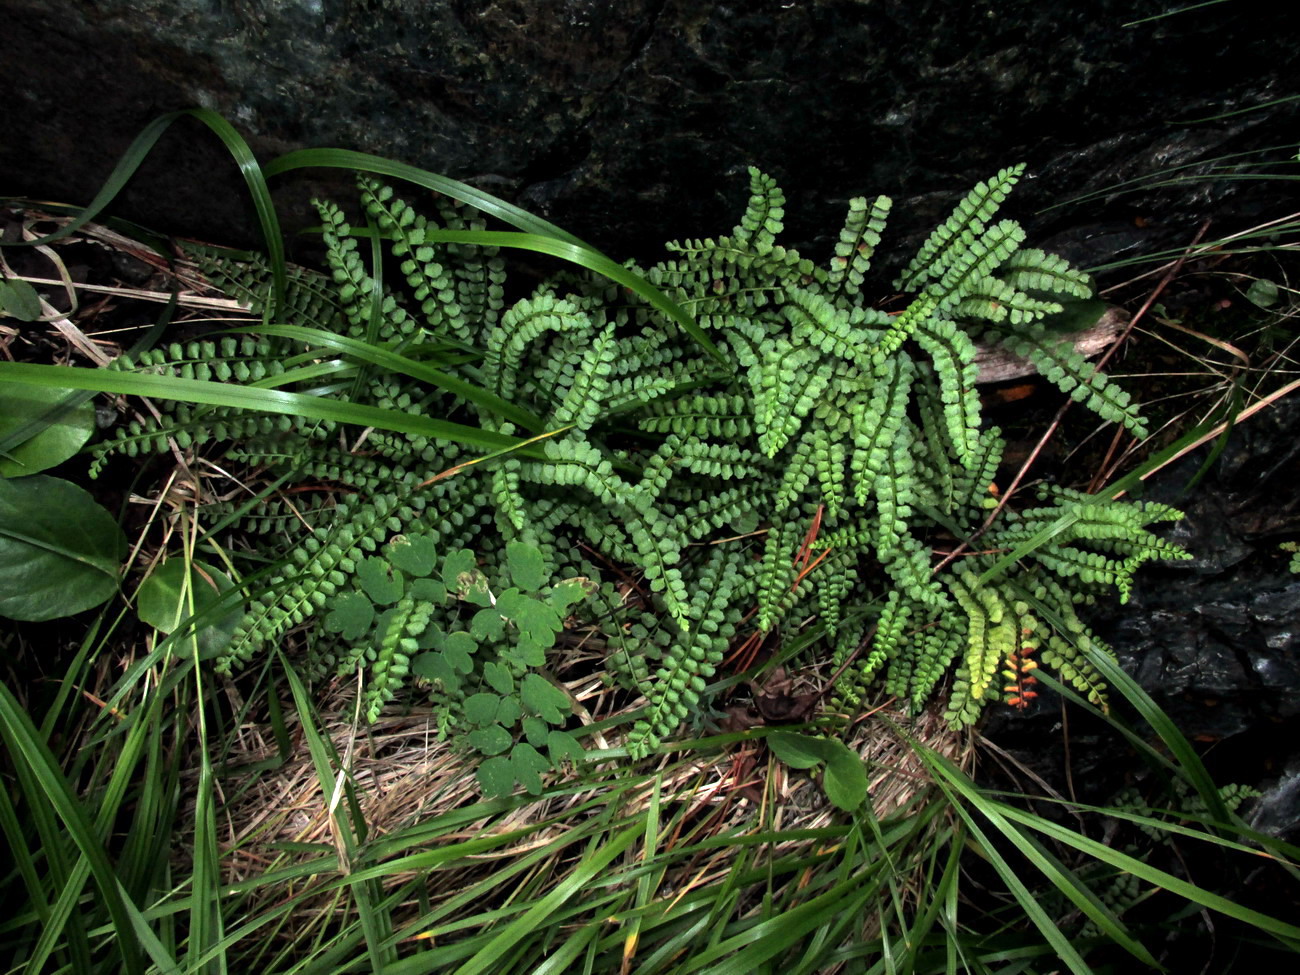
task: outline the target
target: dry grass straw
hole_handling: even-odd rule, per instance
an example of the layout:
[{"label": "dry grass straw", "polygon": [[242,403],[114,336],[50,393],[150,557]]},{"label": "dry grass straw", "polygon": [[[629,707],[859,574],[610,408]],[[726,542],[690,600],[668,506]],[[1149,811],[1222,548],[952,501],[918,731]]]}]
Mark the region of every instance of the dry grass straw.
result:
[{"label": "dry grass straw", "polygon": [[[474,771],[478,761],[437,736],[438,713],[427,706],[385,713],[370,727],[355,725],[354,687],[336,681],[328,688],[318,725],[344,763],[370,837],[388,836],[481,801]],[[338,848],[330,808],[337,798],[319,778],[295,715],[286,715],[293,747],[283,764],[267,769],[279,753],[267,727],[249,723],[240,728],[228,755],[218,816],[223,884],[245,881]],[[648,781],[620,794],[621,814],[633,817],[649,805],[658,771],[661,807],[687,811],[662,840],[661,849],[699,840],[725,832],[816,830],[845,821],[808,773],[784,768],[756,738],[724,751],[663,754]],[[550,866],[553,884],[568,874],[569,846],[562,841],[566,832],[587,825],[604,788],[599,770],[614,772],[622,760],[599,765],[593,787],[537,798],[506,813],[473,821],[439,838],[439,844],[508,834],[541,823],[549,823],[487,853],[463,856],[426,877],[422,884],[432,905],[465,889],[504,862],[554,844],[563,851]],[[970,772],[975,757],[969,734],[949,729],[938,702],[913,719],[892,699],[854,722],[846,740],[867,762],[873,812],[882,821],[902,809],[931,787],[931,779],[906,736],[910,736]],[[724,878],[738,850],[726,844],[702,856],[677,860],[658,887],[661,895],[677,895]],[[611,701],[628,696],[587,677],[568,686],[578,703],[590,712],[608,712]],[[768,848],[772,857],[825,852],[814,841],[795,835]],[[323,899],[302,899],[299,909],[309,916],[338,909]],[[395,871],[382,879],[389,891],[416,878],[409,872]],[[257,902],[271,903],[287,893],[267,887],[258,892]],[[563,784],[565,777],[552,774],[549,784]],[[283,930],[302,930],[292,919]]]}]

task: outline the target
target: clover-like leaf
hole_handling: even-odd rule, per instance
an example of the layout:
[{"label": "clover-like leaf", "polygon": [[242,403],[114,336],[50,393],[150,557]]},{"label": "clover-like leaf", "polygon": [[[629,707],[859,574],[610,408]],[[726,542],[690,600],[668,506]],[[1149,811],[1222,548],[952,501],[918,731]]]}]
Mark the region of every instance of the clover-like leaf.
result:
[{"label": "clover-like leaf", "polygon": [[434,570],[436,565],[436,550],[434,540],[426,534],[396,535],[387,545],[387,556],[393,565],[414,578],[428,577]]},{"label": "clover-like leaf", "polygon": [[509,757],[499,755],[484,760],[476,772],[476,778],[484,796],[506,798],[513,792],[516,781],[514,768]]},{"label": "clover-like leaf", "polygon": [[444,642],[444,652],[457,670],[464,674],[469,674],[473,669],[472,655],[477,649],[477,645],[474,639],[470,634],[463,631],[457,631],[447,635]]},{"label": "clover-like leaf", "polygon": [[461,685],[461,679],[452,661],[445,652],[434,651],[420,654],[414,657],[411,662],[411,673],[428,681],[440,683],[448,693],[454,694],[459,692]]},{"label": "clover-like leaf", "polygon": [[512,728],[518,724],[522,713],[519,699],[513,696],[501,697],[497,715],[497,722],[508,728]]},{"label": "clover-like leaf", "polygon": [[486,683],[500,694],[505,695],[513,694],[515,687],[514,679],[510,670],[498,661],[487,661],[483,667],[483,677]]},{"label": "clover-like leaf", "polygon": [[526,592],[535,592],[547,581],[542,553],[533,545],[519,541],[511,541],[506,548],[506,558],[511,579],[515,587]]},{"label": "clover-like leaf", "polygon": [[493,724],[486,727],[471,731],[466,737],[471,745],[485,755],[497,755],[507,750],[510,746],[513,740],[509,732],[500,725]]},{"label": "clover-like leaf", "polygon": [[494,608],[485,608],[476,613],[471,620],[470,629],[477,639],[488,641],[499,641],[504,631],[505,622],[500,613]]},{"label": "clover-like leaf", "polygon": [[520,696],[525,707],[552,725],[559,725],[565,722],[571,710],[571,704],[567,694],[536,673],[524,674],[520,690]]},{"label": "clover-like leaf", "polygon": [[409,593],[412,598],[418,602],[431,603],[437,605],[443,604],[446,598],[446,589],[441,581],[430,578],[415,578],[410,582]]},{"label": "clover-like leaf", "polygon": [[575,763],[580,762],[585,752],[583,747],[572,734],[558,729],[552,729],[547,735],[547,748],[552,764],[557,766],[566,759]]},{"label": "clover-like leaf", "polygon": [[592,594],[597,587],[588,579],[581,577],[576,577],[559,582],[552,590],[546,601],[562,616],[566,614],[570,606],[582,600]]},{"label": "clover-like leaf", "polygon": [[543,785],[540,775],[550,769],[550,762],[528,742],[522,742],[515,745],[511,753],[511,764],[516,780],[520,782],[530,794],[536,795],[542,791]]},{"label": "clover-like leaf", "polygon": [[378,557],[370,557],[360,561],[357,567],[356,579],[362,589],[376,605],[385,606],[397,602],[405,592],[405,581],[401,573],[390,566],[386,560]]},{"label": "clover-like leaf", "polygon": [[453,593],[458,598],[476,605],[486,607],[492,604],[486,578],[478,568],[476,559],[472,552],[466,549],[461,549],[448,554],[444,560],[442,571],[442,580],[449,593]]},{"label": "clover-like leaf", "polygon": [[369,598],[363,593],[356,591],[349,591],[341,594],[335,598],[332,608],[323,621],[323,625],[327,631],[338,633],[348,642],[355,642],[368,632],[374,619],[374,607]]},{"label": "clover-like leaf", "polygon": [[540,718],[529,716],[522,719],[522,727],[526,738],[530,744],[537,748],[545,747],[548,743],[549,725]]},{"label": "clover-like leaf", "polygon": [[501,653],[502,657],[512,660],[521,667],[527,669],[535,669],[544,666],[546,661],[545,649],[526,635],[521,634],[513,647],[502,648]]},{"label": "clover-like leaf", "polygon": [[552,646],[555,641],[555,635],[563,626],[561,617],[550,605],[521,593],[515,589],[508,589],[499,596],[495,608],[502,615],[510,619],[518,629],[521,635],[544,647]]},{"label": "clover-like leaf", "polygon": [[496,721],[501,698],[497,695],[489,692],[481,692],[470,696],[463,703],[463,713],[466,720],[473,724],[485,726],[492,724]]},{"label": "clover-like leaf", "polygon": [[441,649],[445,644],[446,635],[437,622],[430,620],[424,631],[416,637],[416,645],[421,649]]}]

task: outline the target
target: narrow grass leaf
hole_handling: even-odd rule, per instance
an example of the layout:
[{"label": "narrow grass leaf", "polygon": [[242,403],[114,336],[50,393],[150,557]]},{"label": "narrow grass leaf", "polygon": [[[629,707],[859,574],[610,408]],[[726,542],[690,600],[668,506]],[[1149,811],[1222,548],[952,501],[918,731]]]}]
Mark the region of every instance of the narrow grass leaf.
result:
[{"label": "narrow grass leaf", "polygon": [[[1011,869],[991,845],[984,838],[967,809],[968,805],[1013,843],[1044,877],[1099,927],[1109,939],[1150,967],[1159,968],[1157,961],[1144,946],[1129,935],[1117,917],[1098,900],[1075,875],[1037,844],[1026,842],[1027,838],[1010,824],[1025,821],[1020,817],[1011,815],[1009,807],[981,793],[970,780],[947,759],[915,742],[917,753],[940,780],[940,784],[984,848],[987,855],[1001,874],[1003,866]],[[1056,925],[1048,920],[1051,929],[1038,925],[1055,948],[1055,937],[1061,934]],[[1016,891],[1017,898],[1028,913],[1028,901],[1037,904],[1026,889],[1024,898]],[[1037,819],[1031,814],[1025,814],[1029,819]]]},{"label": "narrow grass leaf", "polygon": [[568,876],[512,923],[508,925],[472,958],[457,970],[457,975],[477,975],[501,970],[496,966],[508,949],[536,932],[549,917],[581,890],[641,835],[643,830],[634,826],[623,830],[583,859]]},{"label": "narrow grass leaf", "polygon": [[[518,439],[467,425],[337,400],[228,383],[63,366],[0,362],[0,381],[13,381],[45,386],[54,385],[128,395],[137,395],[339,422],[411,434],[493,449],[516,446]],[[541,460],[546,455],[525,447],[524,452]]]},{"label": "narrow grass leaf", "polygon": [[69,223],[55,233],[28,241],[4,243],[11,246],[40,246],[68,237],[94,219],[115,199],[150,153],[160,137],[178,118],[191,117],[204,124],[218,136],[231,154],[244,178],[258,217],[272,270],[277,302],[283,299],[285,281],[284,244],[274,206],[264,174],[243,137],[220,115],[208,109],[197,108],[171,112],[155,118],[139,133],[119,160],[92,202]]},{"label": "narrow grass leaf", "polygon": [[[35,726],[5,685],[0,684],[0,733],[16,762],[21,761],[29,770],[81,854],[77,871],[86,870],[93,877],[118,936],[115,944],[125,971],[131,975],[142,975],[145,971],[138,944],[130,934],[135,925],[131,914],[139,912],[122,897],[117,878],[102,846],[97,839],[84,811],[45,743],[38,738]],[[28,795],[29,802],[40,802],[40,796]]]},{"label": "narrow grass leaf", "polygon": [[546,428],[543,421],[532,413],[505,400],[490,391],[449,374],[376,345],[322,330],[300,326],[271,324],[244,329],[235,329],[231,332],[254,332],[258,334],[288,338],[308,344],[332,349],[395,373],[399,373],[423,381],[461,397],[534,432],[540,432]]}]

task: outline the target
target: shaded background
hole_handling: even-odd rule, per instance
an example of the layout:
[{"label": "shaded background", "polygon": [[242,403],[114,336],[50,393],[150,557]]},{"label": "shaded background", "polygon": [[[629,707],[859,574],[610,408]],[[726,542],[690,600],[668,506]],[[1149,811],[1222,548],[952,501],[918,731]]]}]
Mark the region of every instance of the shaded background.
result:
[{"label": "shaded background", "polygon": [[[88,202],[132,137],[153,117],[178,108],[206,106],[231,119],[263,160],[294,148],[332,146],[383,154],[473,183],[543,215],[618,256],[656,257],[663,239],[727,232],[746,196],[745,165],[771,172],[787,192],[789,243],[810,243],[838,228],[847,197],[885,192],[895,197],[895,232],[905,238],[931,227],[974,182],[1021,160],[1031,171],[1008,213],[1026,222],[1031,238],[1088,265],[1141,250],[1180,246],[1203,218],[1215,217],[1217,233],[1287,210],[1280,184],[1238,180],[1141,192],[1040,213],[1057,202],[1171,167],[1288,143],[1269,158],[1294,156],[1300,102],[1292,101],[1210,122],[1196,120],[1259,106],[1291,94],[1300,69],[1300,4],[1276,5],[1264,19],[1253,5],[1229,1],[1163,16],[1188,4],[1170,0],[1000,0],[980,4],[961,0],[496,0],[2,0],[0,193]],[[160,229],[237,245],[256,241],[242,181],[215,137],[187,120],[169,131],[114,212]],[[321,185],[276,183],[288,228],[315,222],[306,200],[312,192],[345,192],[336,174]]]}]

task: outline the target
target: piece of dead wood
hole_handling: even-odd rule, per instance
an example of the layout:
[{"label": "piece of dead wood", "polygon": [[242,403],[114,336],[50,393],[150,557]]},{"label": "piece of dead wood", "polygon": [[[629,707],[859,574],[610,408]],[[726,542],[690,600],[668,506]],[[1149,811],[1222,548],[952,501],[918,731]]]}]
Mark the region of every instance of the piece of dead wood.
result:
[{"label": "piece of dead wood", "polygon": [[[1028,359],[1018,356],[1000,347],[991,347],[979,344],[975,361],[978,371],[977,384],[996,383],[1036,375],[1038,371],[1036,366]],[[1090,328],[1076,333],[1063,335],[1062,339],[1071,343],[1076,351],[1088,358],[1098,355],[1113,344],[1119,337],[1129,317],[1128,312],[1114,306],[1108,306],[1101,318]]]}]

